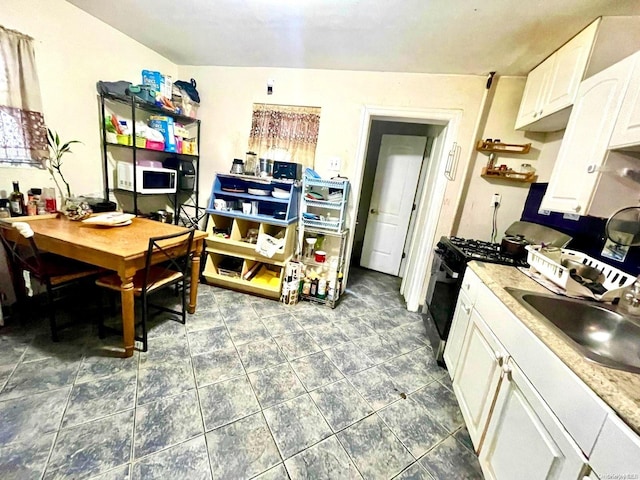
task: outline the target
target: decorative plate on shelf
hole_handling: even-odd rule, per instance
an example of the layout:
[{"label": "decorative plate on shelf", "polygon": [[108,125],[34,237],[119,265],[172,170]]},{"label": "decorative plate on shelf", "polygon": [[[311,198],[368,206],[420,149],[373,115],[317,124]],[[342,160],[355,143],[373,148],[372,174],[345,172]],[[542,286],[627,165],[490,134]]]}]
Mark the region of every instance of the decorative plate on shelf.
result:
[{"label": "decorative plate on shelf", "polygon": [[245,190],[241,188],[235,187],[222,187],[222,191],[233,193],[245,193]]},{"label": "decorative plate on shelf", "polygon": [[269,196],[270,194],[271,193],[267,190],[258,189],[252,188],[248,188],[248,190],[247,190],[249,194],[259,196]]}]

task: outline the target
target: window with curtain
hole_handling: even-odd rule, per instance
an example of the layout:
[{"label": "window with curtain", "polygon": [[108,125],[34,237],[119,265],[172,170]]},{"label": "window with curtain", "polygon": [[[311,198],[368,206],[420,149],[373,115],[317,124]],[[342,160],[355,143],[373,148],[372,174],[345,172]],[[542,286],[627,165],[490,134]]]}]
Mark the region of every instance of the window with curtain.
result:
[{"label": "window with curtain", "polygon": [[313,107],[291,106],[264,104],[254,104],[251,129],[249,140],[249,150],[255,152],[259,158],[266,158],[296,162],[308,167],[313,167],[320,120],[320,107]]},{"label": "window with curtain", "polygon": [[29,166],[43,167],[43,161],[48,155],[48,149],[46,128],[42,112],[41,99],[32,38],[20,33],[0,26],[0,166]]}]

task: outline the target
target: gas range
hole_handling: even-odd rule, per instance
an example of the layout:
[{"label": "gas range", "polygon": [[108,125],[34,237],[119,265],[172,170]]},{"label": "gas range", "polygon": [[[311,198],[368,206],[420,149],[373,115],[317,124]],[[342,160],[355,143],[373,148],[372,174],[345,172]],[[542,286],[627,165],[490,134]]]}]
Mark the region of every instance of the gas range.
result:
[{"label": "gas range", "polygon": [[461,262],[467,262],[473,260],[506,265],[517,266],[528,266],[526,259],[517,259],[501,253],[500,244],[488,242],[480,240],[468,239],[457,237],[442,237],[437,247],[442,250],[451,250],[455,251]]}]

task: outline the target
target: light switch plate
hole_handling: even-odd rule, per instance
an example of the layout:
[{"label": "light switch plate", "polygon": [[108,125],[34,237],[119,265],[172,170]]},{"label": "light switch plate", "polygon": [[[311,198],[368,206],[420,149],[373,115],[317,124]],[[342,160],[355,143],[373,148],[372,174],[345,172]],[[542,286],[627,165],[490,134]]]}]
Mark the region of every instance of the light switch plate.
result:
[{"label": "light switch plate", "polygon": [[341,167],[341,161],[340,157],[331,157],[329,160],[329,170],[339,172]]}]

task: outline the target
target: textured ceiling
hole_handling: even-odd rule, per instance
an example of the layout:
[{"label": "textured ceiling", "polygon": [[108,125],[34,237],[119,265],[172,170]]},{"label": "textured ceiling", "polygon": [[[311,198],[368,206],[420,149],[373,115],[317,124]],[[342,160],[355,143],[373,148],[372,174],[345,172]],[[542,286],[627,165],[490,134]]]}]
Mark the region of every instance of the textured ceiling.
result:
[{"label": "textured ceiling", "polygon": [[640,15],[640,0],[120,0],[116,2],[89,0],[67,0],[75,5],[178,64],[256,67],[276,67],[458,74],[484,74],[495,70],[501,75],[523,75],[597,17],[603,15]]}]

